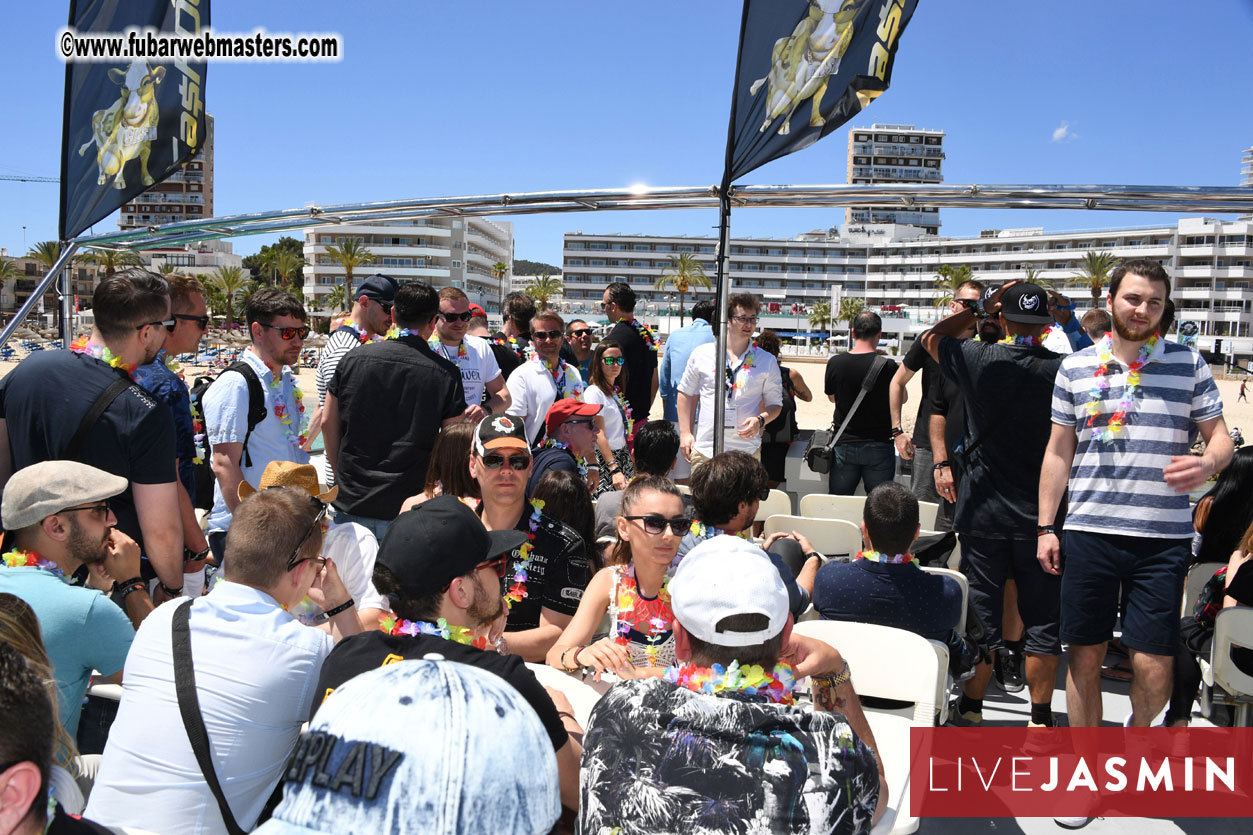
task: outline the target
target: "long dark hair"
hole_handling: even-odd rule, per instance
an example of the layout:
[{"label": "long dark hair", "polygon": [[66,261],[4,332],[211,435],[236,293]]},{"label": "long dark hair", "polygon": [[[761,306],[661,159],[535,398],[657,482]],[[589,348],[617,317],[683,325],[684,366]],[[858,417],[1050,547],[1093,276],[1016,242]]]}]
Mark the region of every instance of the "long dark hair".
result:
[{"label": "long dark hair", "polygon": [[[645,492],[654,491],[682,499],[683,497],[674,482],[664,475],[646,475],[635,477],[628,485],[623,494],[619,515],[625,516],[630,515],[636,504]],[[608,559],[609,564],[623,566],[630,565],[633,559],[629,543],[620,538],[613,546]]]},{"label": "long dark hair", "polygon": [[[589,555],[598,555],[595,533],[595,509],[586,483],[575,472],[554,470],[545,473],[536,486],[532,498],[544,501],[544,513],[552,518],[560,520],[578,533],[586,542],[586,550]],[[594,557],[593,562],[599,562]]]},{"label": "long dark hair", "polygon": [[[599,342],[594,350],[589,369],[590,383],[608,394],[613,394],[612,389],[604,370],[603,357],[606,350],[615,348],[622,351],[622,346],[615,341],[606,339]],[[622,364],[620,373],[615,384],[625,392],[629,375],[626,365]]]},{"label": "long dark hair", "polygon": [[1214,486],[1201,501],[1209,500],[1209,509],[1203,526],[1201,547],[1196,558],[1196,562],[1227,562],[1235,549],[1239,546],[1244,535],[1253,523],[1253,446],[1237,450],[1228,467],[1223,470]]},{"label": "long dark hair", "polygon": [[440,483],[442,494],[460,497],[481,498],[478,481],[470,477],[468,463],[476,425],[469,423],[456,423],[443,428],[437,436],[429,458],[423,491],[430,496],[435,495],[436,482]]}]

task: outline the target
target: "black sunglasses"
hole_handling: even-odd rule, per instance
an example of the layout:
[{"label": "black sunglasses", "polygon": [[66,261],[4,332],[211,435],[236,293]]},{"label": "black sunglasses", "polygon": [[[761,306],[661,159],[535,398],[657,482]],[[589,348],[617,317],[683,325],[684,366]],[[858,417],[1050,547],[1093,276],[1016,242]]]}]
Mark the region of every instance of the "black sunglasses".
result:
[{"label": "black sunglasses", "polygon": [[381,301],[374,302],[382,309],[385,314],[390,314],[395,304],[391,302]]},{"label": "black sunglasses", "polygon": [[67,508],[60,511],[58,515],[64,513],[84,511],[101,512],[106,518],[110,510],[110,505],[108,500],[104,500],[99,504],[90,506],[82,507]]},{"label": "black sunglasses", "polygon": [[263,323],[258,323],[262,328],[278,330],[283,341],[289,341],[293,339],[298,335],[302,341],[307,338],[310,332],[310,328],[306,326],[296,327],[287,327],[275,326]]},{"label": "black sunglasses", "polygon": [[485,467],[490,470],[498,470],[508,462],[508,466],[515,471],[522,471],[528,468],[531,463],[531,457],[528,455],[515,455],[505,456],[498,454],[490,454],[482,457],[482,461]]},{"label": "black sunglasses", "polygon": [[643,516],[636,515],[622,517],[631,521],[640,521],[644,531],[651,535],[660,535],[664,533],[667,525],[675,536],[684,536],[691,527],[691,518],[682,517],[667,519],[658,515],[649,515]]},{"label": "black sunglasses", "polygon": [[572,337],[578,338],[588,336],[592,334],[592,330],[589,328],[582,329],[572,329],[569,334]]},{"label": "black sunglasses", "polygon": [[548,331],[533,331],[531,335],[532,340],[556,340],[562,338],[562,332],[559,330],[552,330]]},{"label": "black sunglasses", "polygon": [[[210,320],[209,315],[199,316],[195,316],[183,314],[172,314],[173,320],[181,320],[195,322],[201,330],[207,330]],[[167,324],[167,328],[171,333],[176,327],[176,323]]]},{"label": "black sunglasses", "polygon": [[461,321],[468,322],[472,319],[474,314],[468,310],[461,313],[454,313],[440,312],[440,315],[445,321],[450,322]]},{"label": "black sunglasses", "polygon": [[325,518],[329,514],[330,506],[315,496],[306,492],[299,487],[275,486],[265,489],[295,489],[305,493],[313,504],[317,507],[317,511],[308,528],[296,545],[287,561],[287,570],[290,571],[302,562],[309,560],[319,561],[318,569],[325,564],[326,559],[321,556],[303,559],[299,557],[300,551],[315,529]]},{"label": "black sunglasses", "polygon": [[591,426],[595,421],[590,418],[573,418],[563,421],[564,425],[574,425],[583,424]]},{"label": "black sunglasses", "polygon": [[164,326],[168,329],[172,329],[176,324],[176,320],[172,318],[165,320],[148,322],[134,326],[137,331],[142,329],[150,325],[158,327]]}]

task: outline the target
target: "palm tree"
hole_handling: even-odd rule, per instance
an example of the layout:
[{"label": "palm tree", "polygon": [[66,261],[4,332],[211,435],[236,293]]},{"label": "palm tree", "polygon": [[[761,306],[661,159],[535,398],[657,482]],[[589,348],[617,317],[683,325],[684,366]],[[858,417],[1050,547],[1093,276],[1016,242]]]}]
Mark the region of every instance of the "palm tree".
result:
[{"label": "palm tree", "polygon": [[667,285],[672,285],[679,296],[680,326],[684,325],[684,299],[686,294],[690,292],[693,286],[711,289],[712,286],[705,272],[702,264],[689,253],[682,253],[669,258],[669,263],[655,283],[654,289],[664,290]]},{"label": "palm tree", "polygon": [[[285,284],[291,284],[291,277],[301,272],[303,267],[306,263],[303,257],[288,250],[277,250],[271,249],[267,254],[276,253],[271,260],[271,267]],[[293,286],[289,288],[294,292],[297,287]]]},{"label": "palm tree", "polygon": [[563,293],[562,279],[545,274],[534,278],[523,290],[537,303],[540,310],[547,309],[549,297]]},{"label": "palm tree", "polygon": [[105,277],[111,276],[121,269],[143,265],[142,261],[134,252],[127,250],[103,249],[90,251],[79,257],[81,262],[95,265],[100,273]]},{"label": "palm tree", "polygon": [[852,325],[853,321],[865,308],[865,303],[863,299],[852,297],[843,297],[841,301],[838,314],[838,320],[842,322],[847,322],[849,327],[849,343],[851,348],[852,342]]},{"label": "palm tree", "polygon": [[336,311],[346,310],[350,307],[347,302],[346,289],[343,284],[337,284],[323,298],[324,303],[328,309]]},{"label": "palm tree", "polygon": [[[10,260],[0,260],[0,294],[2,294],[4,286],[8,281],[17,279],[23,275],[21,271],[17,269],[14,262]],[[1,310],[3,305],[0,305]]]},{"label": "palm tree", "polygon": [[810,326],[816,330],[829,332],[832,321],[831,309],[831,305],[829,301],[818,301],[813,304],[808,315],[808,319]]},{"label": "palm tree", "polygon": [[[53,266],[61,257],[64,247],[60,241],[43,241],[38,243],[27,252],[26,257],[36,261],[42,266],[46,276]],[[78,255],[70,259],[70,264],[82,263],[84,256]]]},{"label": "palm tree", "polygon": [[245,294],[250,295],[250,291],[256,284],[244,275],[242,268],[233,266],[219,266],[215,272],[207,277],[206,288],[213,296],[215,312],[225,316],[225,324],[228,328],[235,320],[234,316],[236,303],[243,305]]},{"label": "palm tree", "polygon": [[158,270],[159,274],[163,275],[168,275],[176,272],[178,269],[167,261],[163,261]]},{"label": "palm tree", "polygon": [[503,313],[504,280],[510,269],[509,265],[503,262],[496,262],[491,269],[491,274],[498,282],[498,303]]},{"label": "palm tree", "polygon": [[343,267],[345,271],[345,295],[347,299],[354,299],[353,292],[353,283],[354,269],[359,266],[373,265],[376,261],[375,255],[367,250],[361,238],[350,238],[345,240],[338,246],[331,246],[327,248],[326,253],[333,261]]},{"label": "palm tree", "polygon": [[1085,286],[1091,294],[1094,308],[1099,306],[1100,299],[1109,280],[1110,273],[1120,260],[1113,253],[1105,252],[1087,251],[1080,265],[1080,270],[1074,274],[1075,284],[1079,286]]},{"label": "palm tree", "polygon": [[957,288],[964,282],[972,278],[972,271],[969,265],[962,265],[955,267],[946,264],[940,266],[937,270],[937,275],[935,279],[935,289],[937,296],[934,302],[935,307],[945,307],[951,303]]}]

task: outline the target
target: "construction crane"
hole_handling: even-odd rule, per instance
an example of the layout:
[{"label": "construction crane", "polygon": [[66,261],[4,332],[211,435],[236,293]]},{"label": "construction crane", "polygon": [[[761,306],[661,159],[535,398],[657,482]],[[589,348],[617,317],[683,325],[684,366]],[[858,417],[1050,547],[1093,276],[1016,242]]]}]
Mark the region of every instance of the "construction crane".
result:
[{"label": "construction crane", "polygon": [[26,182],[35,182],[58,183],[60,178],[34,176],[12,175],[0,175],[0,180]]}]

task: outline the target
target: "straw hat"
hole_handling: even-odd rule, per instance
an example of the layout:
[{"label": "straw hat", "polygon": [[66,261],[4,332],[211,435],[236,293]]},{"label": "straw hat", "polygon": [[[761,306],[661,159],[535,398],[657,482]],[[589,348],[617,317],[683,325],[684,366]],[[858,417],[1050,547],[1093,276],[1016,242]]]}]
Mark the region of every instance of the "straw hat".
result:
[{"label": "straw hat", "polygon": [[299,487],[326,503],[332,503],[338,495],[338,485],[327,488],[319,483],[316,468],[309,464],[299,464],[288,461],[274,461],[268,464],[261,477],[259,487],[255,488],[246,481],[241,482],[238,488],[238,495],[241,501],[256,492],[271,487],[283,487],[292,486]]}]

